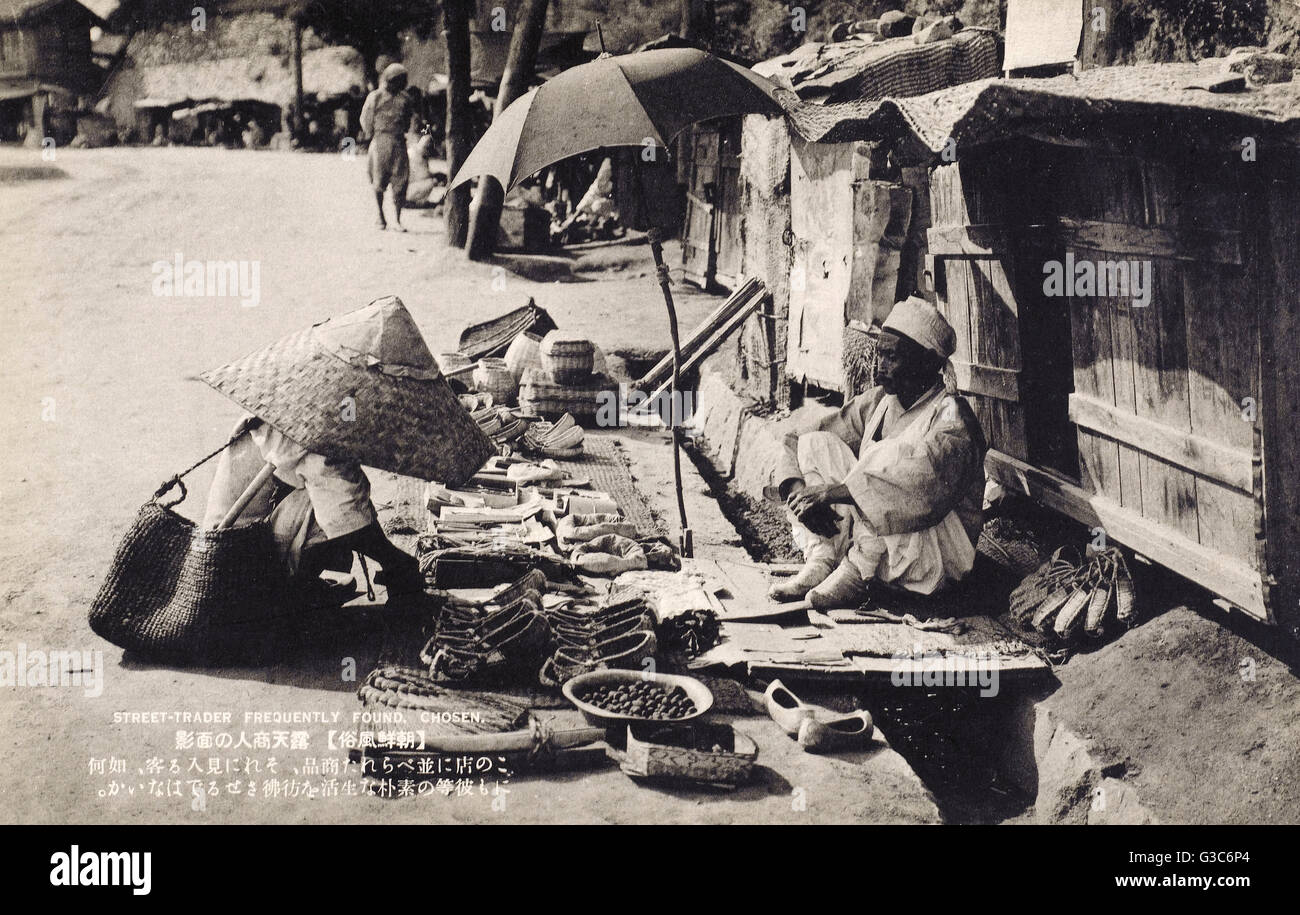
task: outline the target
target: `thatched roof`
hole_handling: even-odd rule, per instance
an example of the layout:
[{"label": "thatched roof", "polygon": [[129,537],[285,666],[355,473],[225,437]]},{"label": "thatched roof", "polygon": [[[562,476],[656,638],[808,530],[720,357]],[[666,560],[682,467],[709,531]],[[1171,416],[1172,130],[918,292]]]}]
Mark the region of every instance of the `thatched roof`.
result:
[{"label": "thatched roof", "polygon": [[949,138],[966,147],[1033,133],[1069,138],[1085,136],[1090,129],[1137,125],[1181,131],[1187,138],[1216,132],[1224,136],[1266,135],[1300,146],[1300,80],[1219,94],[1188,86],[1221,69],[1221,58],[1198,63],[1152,64],[1095,69],[1046,79],[984,79],[910,98],[890,98],[828,106],[807,105],[787,98],[787,110],[794,129],[805,139],[822,142],[909,137],[934,154],[942,151]]},{"label": "thatched roof", "polygon": [[[171,105],[187,101],[222,100],[255,100],[283,106],[293,100],[295,91],[293,75],[285,58],[266,55],[257,55],[244,58],[237,57],[137,68],[142,95],[160,104]],[[331,47],[305,52],[303,56],[303,74],[304,92],[321,97],[334,96],[362,90],[365,85],[363,64],[360,53],[350,47]]]},{"label": "thatched roof", "polygon": [[996,75],[999,71],[1000,47],[996,33],[985,29],[968,28],[948,39],[928,44],[917,44],[911,36],[869,41],[857,36],[838,43],[807,43],[791,53],[756,65],[753,69],[796,94],[802,101],[831,104],[916,95],[949,86]]}]

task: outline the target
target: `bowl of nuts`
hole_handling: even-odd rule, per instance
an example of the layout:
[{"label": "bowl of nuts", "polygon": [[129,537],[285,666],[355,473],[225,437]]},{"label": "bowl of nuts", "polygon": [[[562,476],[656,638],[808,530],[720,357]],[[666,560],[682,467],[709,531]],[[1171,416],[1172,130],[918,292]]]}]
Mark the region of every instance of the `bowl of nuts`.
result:
[{"label": "bowl of nuts", "polygon": [[620,670],[599,670],[580,675],[569,680],[562,687],[563,695],[578,708],[589,723],[595,726],[607,727],[629,722],[676,722],[698,718],[712,707],[714,698],[710,690],[698,680],[678,675]]}]

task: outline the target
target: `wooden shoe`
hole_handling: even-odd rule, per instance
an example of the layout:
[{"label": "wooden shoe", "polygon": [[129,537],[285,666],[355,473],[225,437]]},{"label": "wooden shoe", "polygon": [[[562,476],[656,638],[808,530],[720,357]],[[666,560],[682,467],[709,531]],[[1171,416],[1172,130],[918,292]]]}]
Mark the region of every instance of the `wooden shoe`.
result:
[{"label": "wooden shoe", "polygon": [[797,736],[805,719],[812,718],[815,708],[804,703],[778,680],[771,681],[764,695],[768,715],[791,736]]},{"label": "wooden shoe", "polygon": [[823,721],[811,715],[801,721],[796,740],[804,750],[810,752],[825,752],[840,749],[856,749],[867,745],[873,736],[874,726],[871,716],[868,712],[860,710],[850,715]]}]

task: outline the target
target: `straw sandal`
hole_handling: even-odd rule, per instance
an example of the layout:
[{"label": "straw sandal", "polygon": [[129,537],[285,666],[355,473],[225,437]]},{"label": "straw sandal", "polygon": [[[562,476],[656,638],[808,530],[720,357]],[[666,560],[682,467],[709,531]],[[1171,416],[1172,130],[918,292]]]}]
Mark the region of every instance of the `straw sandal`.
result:
[{"label": "straw sandal", "polygon": [[544,663],[539,673],[539,680],[544,686],[556,687],[581,674],[600,669],[640,669],[646,659],[653,657],[658,644],[653,632],[642,630],[618,636],[596,644],[588,648],[564,644]]}]

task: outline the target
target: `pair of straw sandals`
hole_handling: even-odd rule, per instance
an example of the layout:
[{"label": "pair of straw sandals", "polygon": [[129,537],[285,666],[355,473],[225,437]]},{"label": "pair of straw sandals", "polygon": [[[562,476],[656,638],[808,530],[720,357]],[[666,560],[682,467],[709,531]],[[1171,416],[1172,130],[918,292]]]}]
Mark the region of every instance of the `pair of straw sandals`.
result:
[{"label": "pair of straw sandals", "polygon": [[1011,594],[1009,607],[1012,618],[1025,629],[1033,629],[1067,643],[1077,641],[1083,636],[1101,638],[1117,629],[1127,628],[1135,621],[1137,610],[1133,581],[1122,552],[1114,547],[1090,552],[1083,561],[1073,562],[1063,555],[1065,548],[1058,549],[1049,560],[1024,579]]},{"label": "pair of straw sandals", "polygon": [[533,570],[494,597],[486,616],[478,606],[452,605],[445,607],[436,631],[419,652],[433,679],[457,681],[493,670],[534,671],[543,685],[555,687],[581,673],[604,668],[637,668],[657,650],[653,616],[643,601],[631,600],[605,607],[593,613],[581,613],[565,606],[551,610],[542,610],[541,591],[547,581],[541,571]]},{"label": "pair of straw sandals", "polygon": [[772,719],[807,752],[827,752],[845,749],[862,749],[869,745],[874,733],[874,724],[869,712],[860,709],[846,716],[802,701],[778,679],[771,682],[764,695],[767,712]]},{"label": "pair of straw sandals", "polygon": [[605,668],[638,669],[658,650],[654,616],[642,598],[631,598],[608,605],[593,612],[582,612],[563,607],[548,612],[556,642],[555,650],[542,666],[538,679],[545,686],[558,686],[580,674]]},{"label": "pair of straw sandals", "polygon": [[583,454],[584,431],[570,413],[565,413],[553,423],[542,421],[532,423],[523,434],[522,443],[524,450],[554,458],[571,458]]},{"label": "pair of straw sandals", "polygon": [[444,607],[435,632],[420,651],[420,659],[428,668],[430,676],[438,680],[464,680],[474,675],[498,668],[535,669],[546,656],[552,637],[550,626],[541,611],[542,602],[538,579],[545,583],[543,574],[534,569],[494,598],[489,610],[471,605],[451,605]]}]

